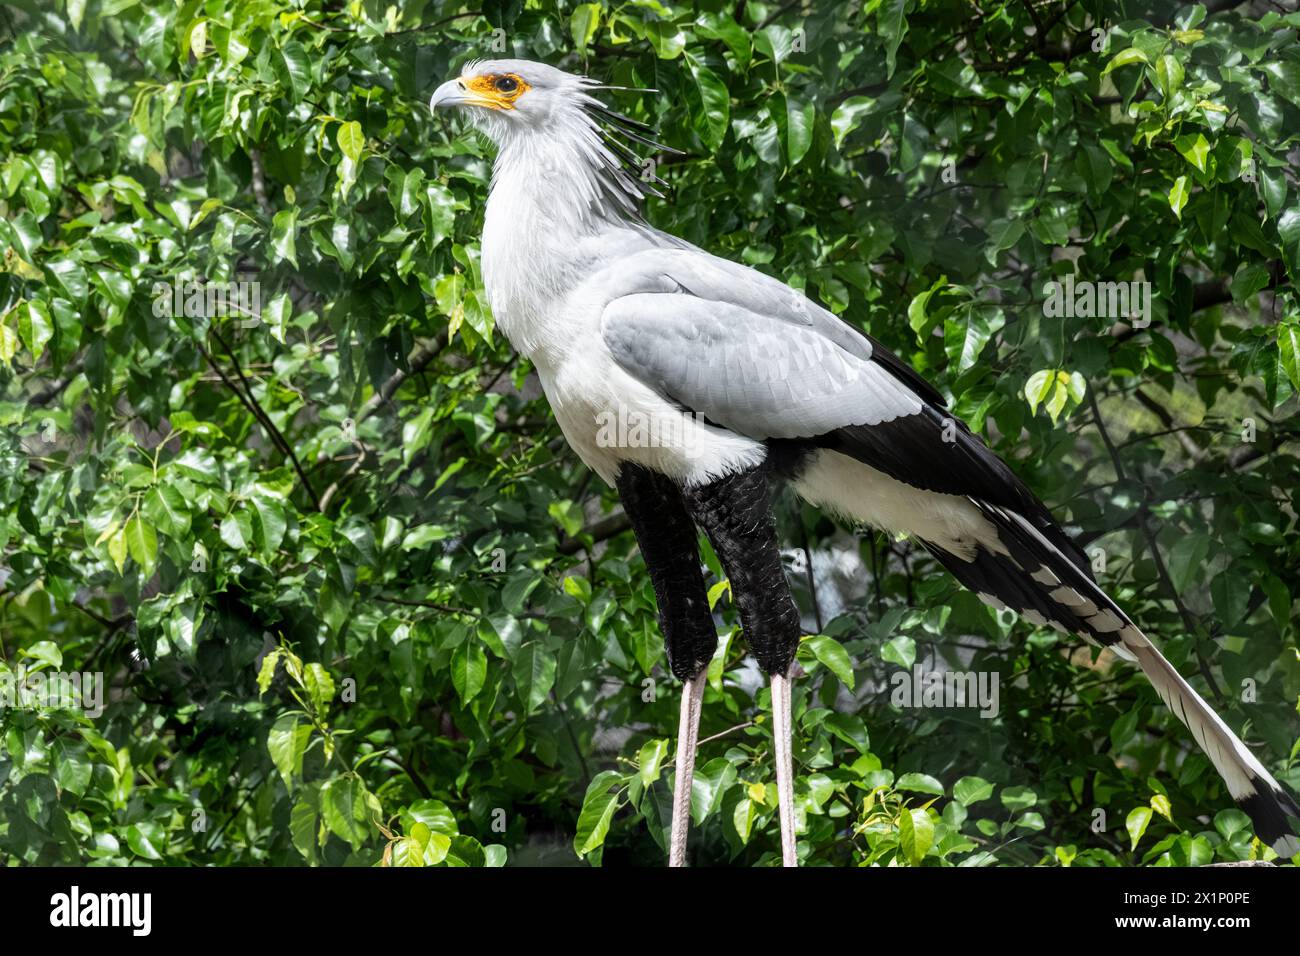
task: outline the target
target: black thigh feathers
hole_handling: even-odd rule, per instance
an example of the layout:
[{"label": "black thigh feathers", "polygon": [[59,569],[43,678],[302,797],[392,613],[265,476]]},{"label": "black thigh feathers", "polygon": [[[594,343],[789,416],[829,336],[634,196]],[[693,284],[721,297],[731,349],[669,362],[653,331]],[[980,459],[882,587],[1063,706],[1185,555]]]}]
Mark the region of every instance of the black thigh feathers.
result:
[{"label": "black thigh feathers", "polygon": [[772,511],[772,488],[769,467],[766,463],[683,491],[689,510],[706,533],[731,582],[731,594],[738,610],[746,640],[760,666],[767,674],[786,674],[802,634],[800,618],[784,573]]},{"label": "black thigh feathers", "polygon": [[682,680],[689,680],[706,667],[716,650],[717,634],[709,607],[701,568],[696,527],[686,510],[681,491],[670,478],[640,466],[625,463],[617,476],[616,486],[644,557],[655,592],[660,621],[671,671]]}]

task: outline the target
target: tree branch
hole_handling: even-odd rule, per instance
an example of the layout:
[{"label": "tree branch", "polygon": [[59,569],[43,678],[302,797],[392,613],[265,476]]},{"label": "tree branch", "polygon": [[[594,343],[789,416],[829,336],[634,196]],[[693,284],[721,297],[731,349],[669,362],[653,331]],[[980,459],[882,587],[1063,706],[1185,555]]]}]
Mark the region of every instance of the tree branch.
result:
[{"label": "tree branch", "polygon": [[423,371],[448,344],[448,335],[444,333],[420,345],[408,357],[408,371],[399,370],[389,377],[366,402],[357,416],[357,425],[365,420],[392,397],[404,382],[411,376]]},{"label": "tree branch", "polygon": [[584,539],[590,537],[594,545],[623,532],[631,527],[629,517],[621,509],[601,519],[581,531],[578,536],[563,539],[557,549],[562,554],[571,555],[588,548]]},{"label": "tree branch", "polygon": [[[1213,676],[1199,644],[1204,631],[1195,615],[1186,607],[1173,582],[1158,546],[1157,540],[1148,520],[1149,510],[1145,498],[1139,512],[1138,523],[1148,544],[1159,577],[1172,600],[1183,622],[1194,642],[1194,648],[1200,672],[1220,706],[1224,704],[1223,694]],[[1109,454],[1117,476],[1121,480],[1127,480],[1127,475],[1118,451],[1111,438],[1101,415],[1094,389],[1088,388],[1087,393],[1093,415],[1103,442]]]},{"label": "tree branch", "polygon": [[230,346],[213,325],[211,331],[228,355],[243,386],[242,390],[227,376],[202,344],[196,344],[210,366],[221,378],[259,422],[277,448],[289,459],[315,509],[320,512],[321,505],[313,487],[296,454],[284,436],[253,397],[251,386],[244,374],[241,365]]}]

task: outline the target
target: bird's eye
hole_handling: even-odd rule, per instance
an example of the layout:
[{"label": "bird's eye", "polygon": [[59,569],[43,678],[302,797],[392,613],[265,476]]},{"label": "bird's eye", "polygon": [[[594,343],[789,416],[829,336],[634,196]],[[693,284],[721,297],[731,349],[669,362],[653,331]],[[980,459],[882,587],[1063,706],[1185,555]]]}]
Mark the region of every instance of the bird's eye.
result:
[{"label": "bird's eye", "polygon": [[506,93],[514,92],[518,86],[517,80],[509,76],[501,76],[496,79],[494,85],[499,92]]}]

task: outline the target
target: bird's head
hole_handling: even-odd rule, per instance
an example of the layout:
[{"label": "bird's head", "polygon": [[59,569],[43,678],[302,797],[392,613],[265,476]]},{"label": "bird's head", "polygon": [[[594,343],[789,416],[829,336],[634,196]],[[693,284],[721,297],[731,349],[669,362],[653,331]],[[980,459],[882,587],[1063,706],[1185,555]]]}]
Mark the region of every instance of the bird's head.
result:
[{"label": "bird's head", "polygon": [[637,203],[646,196],[662,196],[656,187],[665,185],[636,152],[647,147],[661,153],[679,152],[654,141],[651,126],[615,111],[593,95],[596,91],[615,90],[652,93],[657,91],[609,85],[538,62],[513,59],[468,62],[457,76],[438,87],[430,99],[430,109],[461,108],[471,123],[499,147],[499,156],[509,154],[528,157],[527,169],[537,170],[539,157],[551,156],[553,168],[562,168],[577,184],[584,208],[593,208],[603,199],[626,214],[637,215]]},{"label": "bird's head", "polygon": [[463,67],[459,75],[438,87],[430,101],[431,110],[450,107],[461,108],[471,123],[500,145],[510,139],[532,133],[545,132],[568,115],[576,114],[595,101],[585,92],[597,86],[593,81],[538,62],[514,59],[469,62]]}]

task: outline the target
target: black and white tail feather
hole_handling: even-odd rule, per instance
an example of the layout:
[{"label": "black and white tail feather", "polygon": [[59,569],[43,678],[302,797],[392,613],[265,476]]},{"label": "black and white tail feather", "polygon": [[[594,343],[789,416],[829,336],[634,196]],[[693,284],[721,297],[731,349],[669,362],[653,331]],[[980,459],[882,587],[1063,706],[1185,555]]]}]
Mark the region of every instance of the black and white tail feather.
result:
[{"label": "black and white tail feather", "polygon": [[[942,395],[873,339],[873,359],[921,400],[921,408],[912,415],[874,425],[841,427],[822,442],[912,488],[917,502],[946,498],[967,501],[984,518],[983,530],[950,542],[931,540],[907,527],[954,577],[993,607],[1011,609],[1026,620],[1110,648],[1117,656],[1139,666],[1169,708],[1185,724],[1225,782],[1234,800],[1252,819],[1257,835],[1286,858],[1300,852],[1300,808],[1208,704],[1204,701],[1094,579],[1086,556],[1060,527],[1046,507],[986,445],[963,424],[948,415]],[[853,517],[852,505],[840,509]]]},{"label": "black and white tail feather", "polygon": [[926,541],[926,548],[963,584],[995,608],[1008,607],[1032,623],[1084,638],[1139,666],[1167,706],[1186,725],[1227,786],[1233,799],[1252,819],[1257,835],[1284,858],[1300,853],[1300,808],[1218,715],[1188,683],[1111,598],[1098,586],[1081,554],[1071,545],[1063,549],[1038,527],[1011,509],[971,499],[997,530],[997,539],[979,543],[970,559],[949,552]]}]

